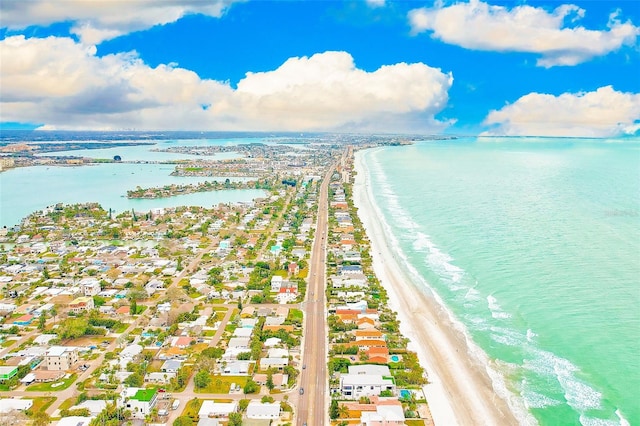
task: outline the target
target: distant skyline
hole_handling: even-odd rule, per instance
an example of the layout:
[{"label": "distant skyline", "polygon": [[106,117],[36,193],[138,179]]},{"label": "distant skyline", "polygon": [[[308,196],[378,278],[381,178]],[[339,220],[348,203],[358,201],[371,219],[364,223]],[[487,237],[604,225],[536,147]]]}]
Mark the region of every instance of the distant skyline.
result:
[{"label": "distant skyline", "polygon": [[14,129],[280,131],[309,132],[314,131],[607,137],[640,134],[640,6],[634,1],[423,1],[326,1],[144,0],[114,1],[84,0],[1,0],[0,9],[0,129]]}]

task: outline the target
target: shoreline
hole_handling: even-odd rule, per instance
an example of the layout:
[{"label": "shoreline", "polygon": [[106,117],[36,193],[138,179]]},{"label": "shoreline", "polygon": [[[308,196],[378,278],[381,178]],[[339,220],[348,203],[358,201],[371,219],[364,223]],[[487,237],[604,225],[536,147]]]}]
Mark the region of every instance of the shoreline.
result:
[{"label": "shoreline", "polygon": [[507,401],[496,394],[490,377],[484,366],[475,361],[475,356],[471,355],[464,334],[458,330],[438,301],[411,285],[410,280],[397,262],[385,234],[382,223],[376,219],[378,211],[368,191],[369,185],[365,178],[366,173],[360,155],[354,157],[356,175],[353,187],[353,200],[370,241],[374,272],[389,294],[390,307],[399,313],[402,334],[410,339],[409,349],[415,351],[428,376],[429,384],[423,387],[435,425],[515,425],[519,424]]}]

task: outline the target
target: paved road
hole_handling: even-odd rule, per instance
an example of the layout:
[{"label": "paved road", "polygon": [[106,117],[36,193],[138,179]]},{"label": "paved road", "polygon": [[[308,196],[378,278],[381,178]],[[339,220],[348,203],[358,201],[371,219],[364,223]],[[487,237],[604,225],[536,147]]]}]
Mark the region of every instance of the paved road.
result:
[{"label": "paved road", "polygon": [[296,425],[322,426],[329,423],[328,416],[327,336],[325,308],[326,256],[326,245],[328,229],[328,184],[335,169],[333,165],[327,173],[321,185],[318,201],[318,210],[316,234],[310,261],[310,275],[305,304],[305,322],[303,352],[303,367],[299,383],[299,397],[297,406]]}]

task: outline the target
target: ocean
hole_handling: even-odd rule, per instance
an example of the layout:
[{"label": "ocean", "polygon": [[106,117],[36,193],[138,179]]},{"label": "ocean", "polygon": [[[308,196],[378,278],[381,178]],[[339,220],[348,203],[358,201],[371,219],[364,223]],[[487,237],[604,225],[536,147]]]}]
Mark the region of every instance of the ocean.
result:
[{"label": "ocean", "polygon": [[541,425],[617,425],[640,424],[640,229],[640,140],[600,140],[529,138],[465,138],[456,140],[419,142],[411,146],[387,147],[359,151],[377,204],[392,235],[387,236],[408,264],[402,265],[420,287],[436,293],[480,351],[490,358],[496,389],[505,384]]}]

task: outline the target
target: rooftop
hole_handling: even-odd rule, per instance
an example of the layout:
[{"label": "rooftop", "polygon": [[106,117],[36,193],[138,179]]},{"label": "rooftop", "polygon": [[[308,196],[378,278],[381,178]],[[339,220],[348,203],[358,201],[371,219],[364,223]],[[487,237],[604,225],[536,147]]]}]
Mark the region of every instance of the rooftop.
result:
[{"label": "rooftop", "polygon": [[155,389],[141,389],[136,392],[136,394],[131,398],[142,402],[147,402],[151,401],[157,392],[157,390]]}]

